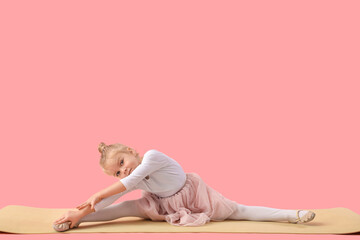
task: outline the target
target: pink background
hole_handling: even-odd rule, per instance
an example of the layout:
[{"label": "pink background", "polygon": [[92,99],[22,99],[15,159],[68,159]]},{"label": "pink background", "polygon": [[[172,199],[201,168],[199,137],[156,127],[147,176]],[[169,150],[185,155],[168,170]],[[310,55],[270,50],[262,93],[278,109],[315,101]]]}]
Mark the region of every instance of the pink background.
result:
[{"label": "pink background", "polygon": [[[10,205],[20,205],[48,208],[71,208],[117,180],[104,174],[99,166],[98,144],[102,141],[108,144],[119,142],[135,148],[141,155],[153,147],[178,161],[187,172],[196,172],[212,187],[231,199],[246,205],[291,209],[316,209],[346,207],[360,214],[358,187],[358,172],[360,133],[359,95],[360,65],[359,1],[113,1],[35,1],[0,1],[1,42],[0,71],[1,136],[2,158],[0,170],[1,192],[0,208]],[[120,234],[83,234],[1,235],[1,239],[97,239],[101,236],[105,239],[169,239],[219,239],[350,239],[358,236],[261,234]],[[121,201],[140,197],[140,190],[124,196]]]}]

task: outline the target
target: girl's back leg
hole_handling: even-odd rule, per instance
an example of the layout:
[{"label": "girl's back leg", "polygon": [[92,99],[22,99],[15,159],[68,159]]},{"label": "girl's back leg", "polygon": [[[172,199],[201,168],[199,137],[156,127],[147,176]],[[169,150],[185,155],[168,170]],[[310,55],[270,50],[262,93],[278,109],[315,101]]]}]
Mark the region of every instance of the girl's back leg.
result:
[{"label": "girl's back leg", "polygon": [[294,221],[298,218],[296,214],[297,210],[279,209],[267,207],[257,206],[248,206],[240,204],[237,205],[237,210],[231,215],[226,219],[233,220],[239,220],[262,221]]}]

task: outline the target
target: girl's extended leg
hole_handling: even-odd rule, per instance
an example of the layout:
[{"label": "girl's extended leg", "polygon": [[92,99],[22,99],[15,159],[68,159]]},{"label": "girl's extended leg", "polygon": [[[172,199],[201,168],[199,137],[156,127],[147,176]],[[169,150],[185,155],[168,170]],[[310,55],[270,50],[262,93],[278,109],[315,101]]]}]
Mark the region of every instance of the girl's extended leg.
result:
[{"label": "girl's extended leg", "polygon": [[266,207],[258,206],[248,206],[240,204],[238,204],[237,212],[236,210],[228,219],[231,220],[240,220],[263,221],[292,221],[296,219],[296,210],[292,210],[280,209]]},{"label": "girl's extended leg", "polygon": [[83,217],[78,223],[87,222],[108,221],[123,217],[132,216],[144,218],[148,218],[147,217],[141,214],[137,208],[136,204],[134,203],[138,200],[129,200],[131,201],[126,201],[116,204],[108,206],[95,212],[93,212]]}]

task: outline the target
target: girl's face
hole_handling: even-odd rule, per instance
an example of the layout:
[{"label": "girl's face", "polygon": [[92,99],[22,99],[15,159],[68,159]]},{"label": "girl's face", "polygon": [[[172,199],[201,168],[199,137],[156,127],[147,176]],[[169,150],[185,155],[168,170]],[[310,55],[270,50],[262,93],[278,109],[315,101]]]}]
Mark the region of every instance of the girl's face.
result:
[{"label": "girl's face", "polygon": [[134,156],[136,155],[130,154],[121,153],[116,155],[111,159],[109,159],[109,164],[107,164],[107,166],[104,170],[104,171],[107,175],[122,179],[123,178],[131,174],[135,168],[139,166],[141,162],[142,159],[139,159]]}]

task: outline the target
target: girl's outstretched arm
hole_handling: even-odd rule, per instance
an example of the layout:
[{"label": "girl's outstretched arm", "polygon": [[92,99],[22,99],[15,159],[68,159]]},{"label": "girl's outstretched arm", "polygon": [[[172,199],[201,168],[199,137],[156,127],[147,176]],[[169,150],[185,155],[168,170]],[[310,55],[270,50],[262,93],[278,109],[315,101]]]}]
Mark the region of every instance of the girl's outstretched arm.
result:
[{"label": "girl's outstretched arm", "polygon": [[126,188],[122,183],[121,181],[118,181],[116,182],[110,186],[100,191],[99,194],[101,197],[102,198],[106,198],[113,195],[120,193],[126,190]]},{"label": "girl's outstretched arm", "polygon": [[92,210],[94,210],[96,204],[102,200],[103,199],[120,193],[125,191],[126,189],[126,187],[119,181],[104,189],[98,192],[92,196],[85,202],[76,207],[76,208],[80,210],[85,207],[85,206],[90,205]]}]

